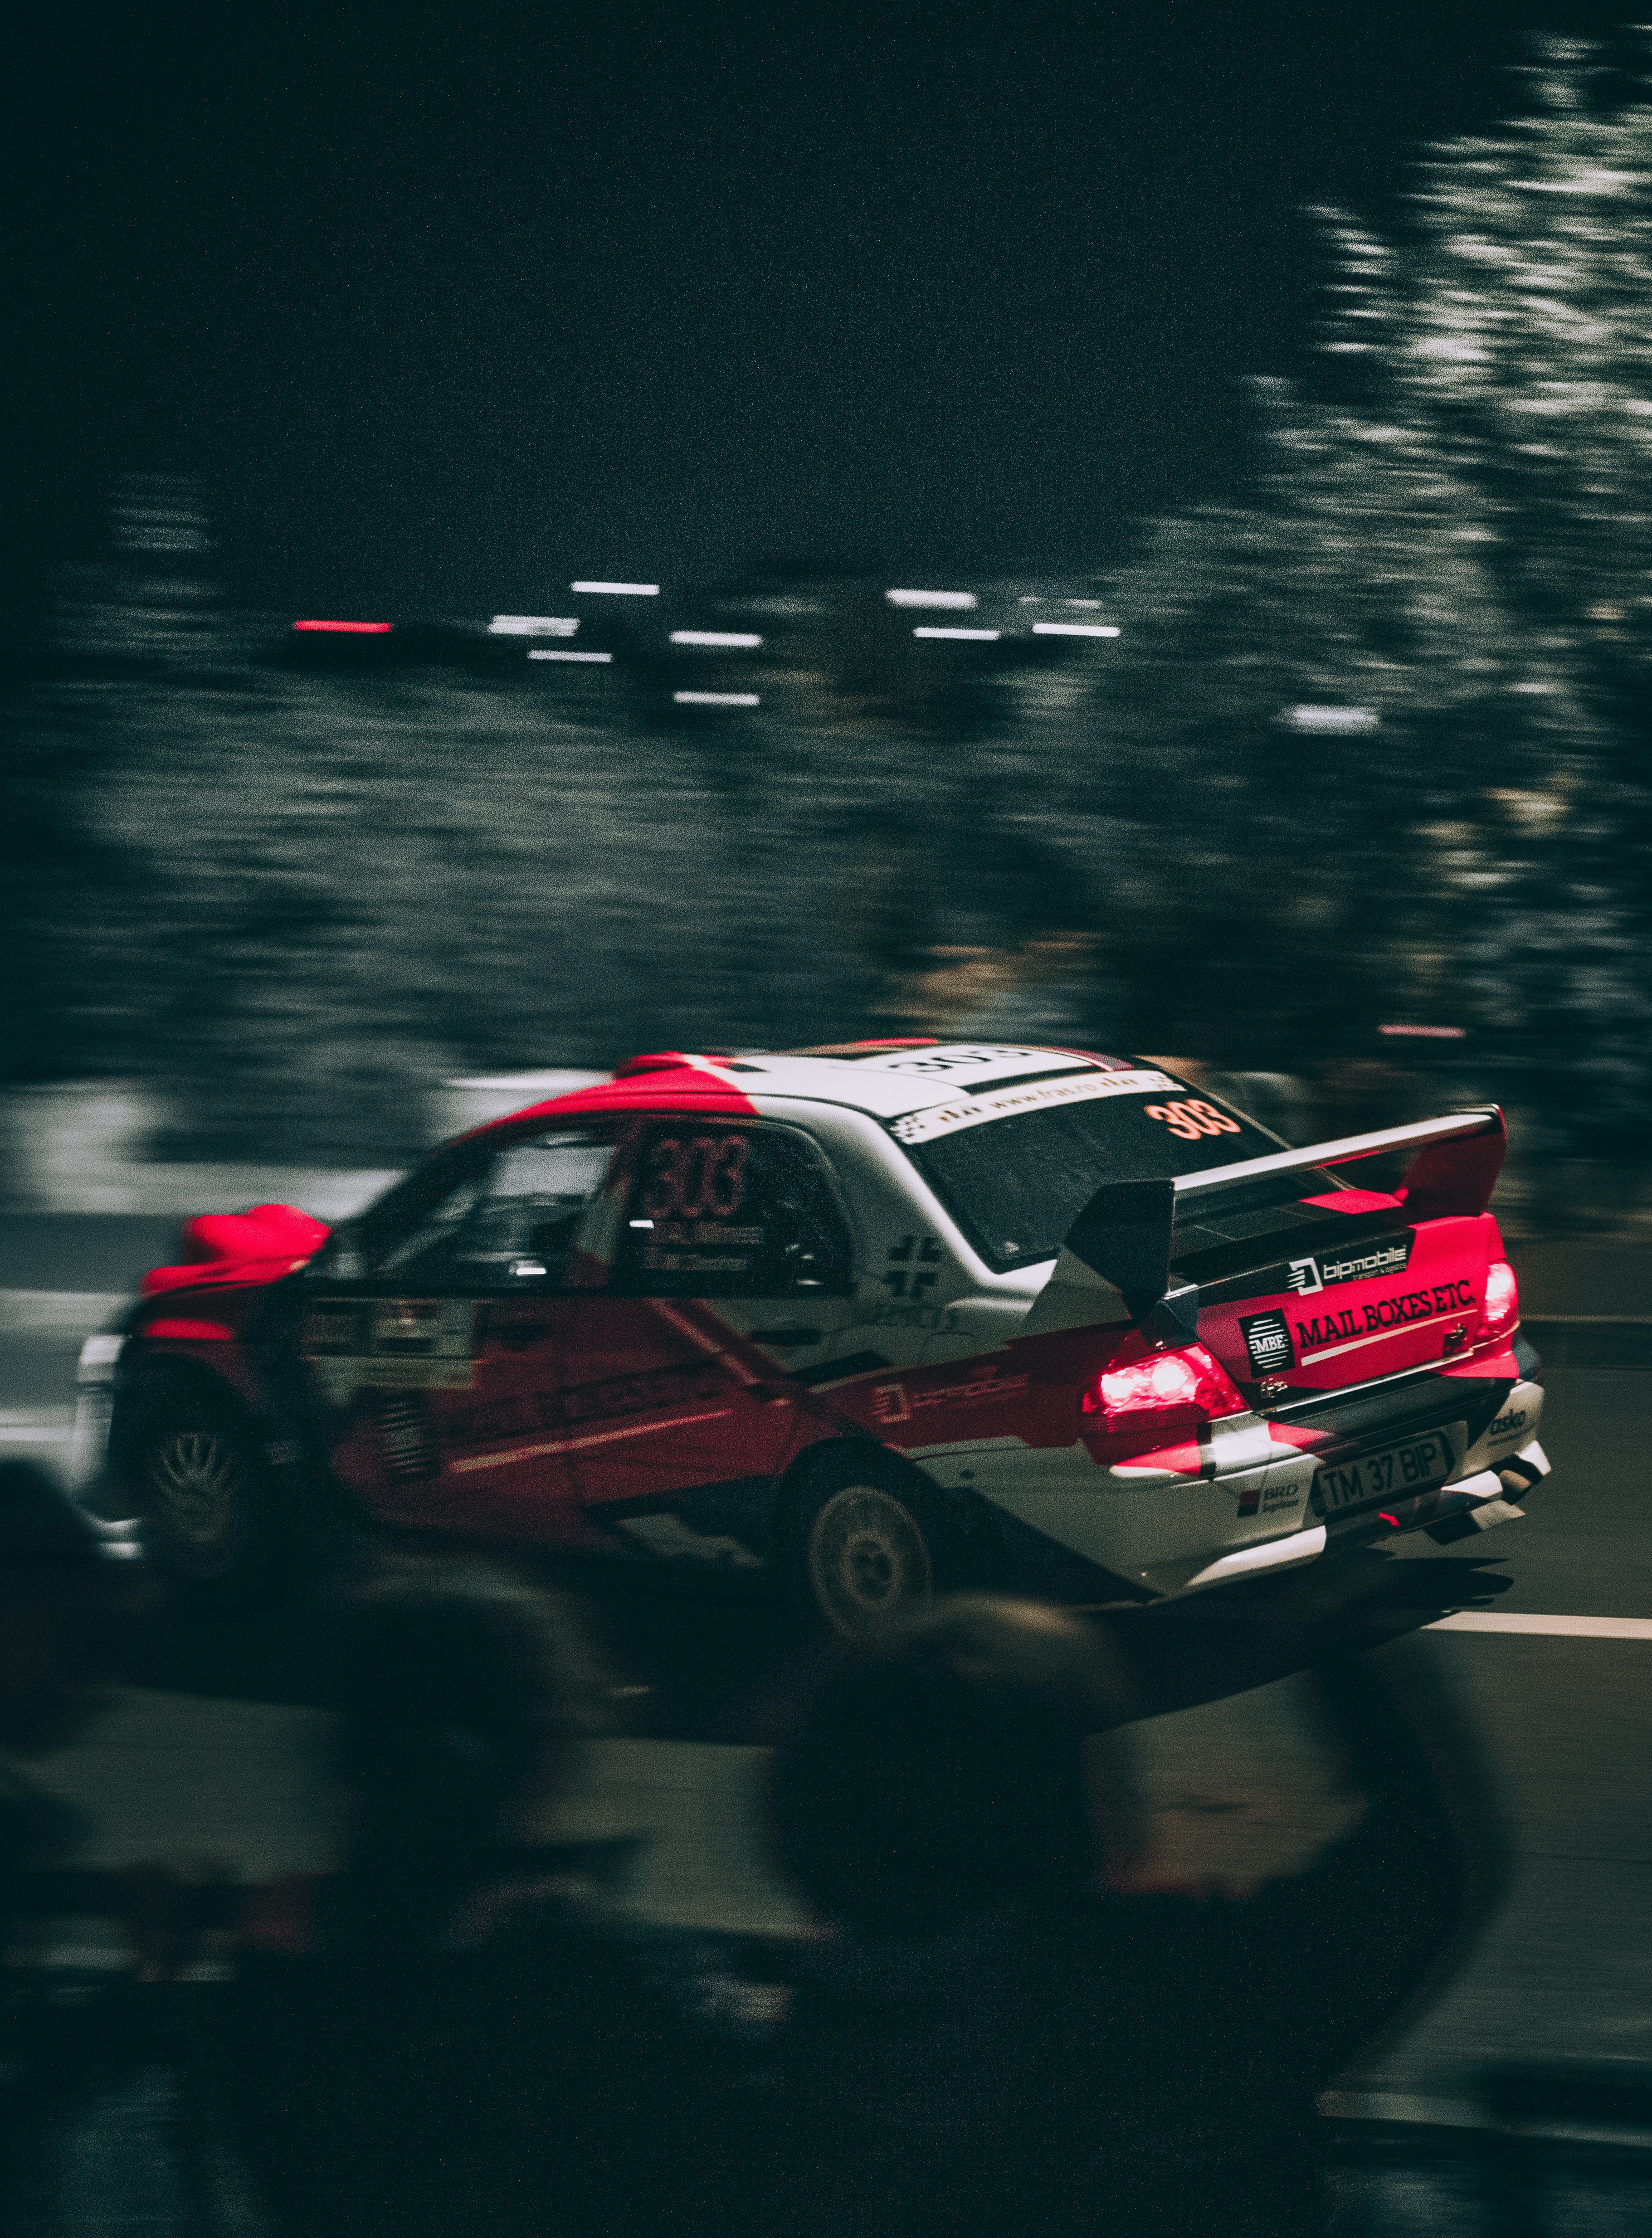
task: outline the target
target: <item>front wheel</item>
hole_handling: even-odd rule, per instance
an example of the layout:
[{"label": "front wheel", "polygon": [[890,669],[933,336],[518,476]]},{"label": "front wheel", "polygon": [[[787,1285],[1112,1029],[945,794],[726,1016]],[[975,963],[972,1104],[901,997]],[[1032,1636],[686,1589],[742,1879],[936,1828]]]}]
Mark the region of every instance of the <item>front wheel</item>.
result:
[{"label": "front wheel", "polygon": [[862,1642],[928,1605],[936,1594],[976,1582],[960,1534],[936,1493],[912,1472],[876,1449],[843,1454],[807,1472],[789,1491],[782,1516],[782,1564],[790,1599],[811,1626],[841,1640]]},{"label": "front wheel", "polygon": [[129,1474],[142,1520],[145,1553],[158,1570],[188,1585],[211,1588],[216,1597],[268,1586],[275,1581],[283,1546],[271,1506],[268,1477],[255,1431],[228,1406],[186,1399],[163,1405],[147,1421],[135,1447]]}]

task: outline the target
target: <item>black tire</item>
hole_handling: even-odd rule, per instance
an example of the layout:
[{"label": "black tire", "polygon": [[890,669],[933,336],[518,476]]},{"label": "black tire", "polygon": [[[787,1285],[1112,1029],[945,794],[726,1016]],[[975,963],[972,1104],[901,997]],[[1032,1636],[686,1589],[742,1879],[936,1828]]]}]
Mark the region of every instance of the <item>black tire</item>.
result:
[{"label": "black tire", "polygon": [[145,1555],[159,1572],[221,1600],[254,1597],[281,1583],[291,1565],[291,1537],[279,1529],[268,1467],[257,1429],[229,1403],[182,1394],[156,1402],[135,1440],[127,1475],[142,1524]]},{"label": "black tire", "polygon": [[990,1583],[939,1493],[897,1458],[870,1445],[835,1447],[819,1459],[806,1460],[783,1493],[778,1521],[778,1558],[783,1583],[795,1612],[809,1630],[839,1641],[866,1642],[893,1622],[920,1611],[938,1594]]}]

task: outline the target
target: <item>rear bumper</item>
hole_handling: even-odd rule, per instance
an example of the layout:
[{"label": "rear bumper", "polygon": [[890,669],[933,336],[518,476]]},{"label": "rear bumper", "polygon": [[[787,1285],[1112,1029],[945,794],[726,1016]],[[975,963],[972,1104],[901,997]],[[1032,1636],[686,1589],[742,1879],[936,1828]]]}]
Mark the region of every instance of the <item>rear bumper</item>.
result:
[{"label": "rear bumper", "polygon": [[1440,1490],[1428,1513],[1416,1519],[1438,1543],[1446,1544],[1523,1516],[1520,1502],[1550,1473],[1550,1463],[1535,1433],[1541,1420],[1543,1393],[1534,1382],[1517,1384],[1503,1411],[1466,1459],[1464,1473]]},{"label": "rear bumper", "polygon": [[1550,1471],[1550,1463],[1536,1434],[1542,1421],[1543,1388],[1530,1381],[1516,1384],[1497,1417],[1466,1455],[1462,1473],[1437,1493],[1410,1522],[1410,1527],[1424,1527],[1442,1544],[1523,1515],[1520,1502]]},{"label": "rear bumper", "polygon": [[1327,1539],[1326,1526],[1319,1523],[1281,1539],[1253,1544],[1217,1558],[1182,1582],[1179,1589],[1184,1592],[1199,1592],[1298,1567],[1317,1559],[1325,1551]]},{"label": "rear bumper", "polygon": [[[908,1454],[940,1483],[983,1499],[1054,1543],[1118,1576],[1164,1595],[1204,1590],[1313,1561],[1326,1549],[1387,1535],[1393,1526],[1373,1512],[1325,1520],[1312,1512],[1311,1494],[1324,1453],[1277,1441],[1267,1421],[1251,1414],[1219,1424],[1210,1443],[1213,1473],[1200,1478],[1140,1465],[1098,1466],[1080,1443],[1064,1449],[1030,1448],[1014,1438]],[[1490,1521],[1504,1520],[1519,1492],[1547,1473],[1548,1462],[1534,1435],[1542,1414],[1542,1387],[1522,1381],[1508,1393],[1495,1420],[1470,1445],[1451,1484],[1427,1490],[1400,1511],[1402,1530],[1431,1527],[1484,1507]],[[1365,1434],[1371,1443],[1395,1434],[1373,1426]]]},{"label": "rear bumper", "polygon": [[1533,1489],[1550,1471],[1550,1464],[1540,1442],[1534,1439],[1517,1454],[1497,1467],[1486,1468],[1444,1487],[1438,1496],[1444,1512],[1447,1501],[1470,1506],[1490,1500],[1516,1500]]},{"label": "rear bumper", "polygon": [[1210,1446],[1213,1472],[1200,1476],[1140,1465],[1100,1466],[1081,1442],[1060,1449],[1029,1447],[1015,1438],[908,1454],[939,1483],[984,1500],[1054,1544],[1113,1574],[1159,1593],[1178,1592],[1217,1565],[1222,1572],[1202,1581],[1213,1584],[1314,1559],[1325,1540],[1306,1509],[1316,1464],[1312,1455],[1274,1440],[1265,1420],[1249,1414],[1218,1425]]}]

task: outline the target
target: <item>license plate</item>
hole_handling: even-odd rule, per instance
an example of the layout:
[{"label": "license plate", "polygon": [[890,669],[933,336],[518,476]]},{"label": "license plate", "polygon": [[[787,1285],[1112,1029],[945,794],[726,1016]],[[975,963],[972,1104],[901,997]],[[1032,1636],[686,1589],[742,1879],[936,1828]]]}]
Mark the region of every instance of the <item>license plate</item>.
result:
[{"label": "license plate", "polygon": [[1466,1424],[1455,1424],[1379,1452],[1322,1468],[1316,1474],[1312,1497],[1312,1511],[1321,1517],[1387,1500],[1402,1500],[1450,1480],[1466,1446]]}]

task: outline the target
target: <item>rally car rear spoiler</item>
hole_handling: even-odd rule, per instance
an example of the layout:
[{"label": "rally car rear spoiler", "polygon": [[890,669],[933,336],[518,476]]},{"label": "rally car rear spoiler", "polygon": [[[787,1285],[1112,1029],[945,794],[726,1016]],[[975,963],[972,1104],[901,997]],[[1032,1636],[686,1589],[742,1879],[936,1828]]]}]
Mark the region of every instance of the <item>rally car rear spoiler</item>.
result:
[{"label": "rally car rear spoiler", "polygon": [[1500,1107],[1488,1107],[1283,1151],[1182,1176],[1104,1184],[1085,1205],[1062,1247],[1120,1293],[1137,1322],[1162,1321],[1166,1336],[1194,1333],[1198,1290],[1191,1284],[1173,1288],[1169,1272],[1177,1210],[1239,1184],[1306,1169],[1331,1168],[1409,1148],[1417,1150],[1395,1196],[1403,1197],[1406,1222],[1484,1211],[1506,1152],[1506,1128]]}]

